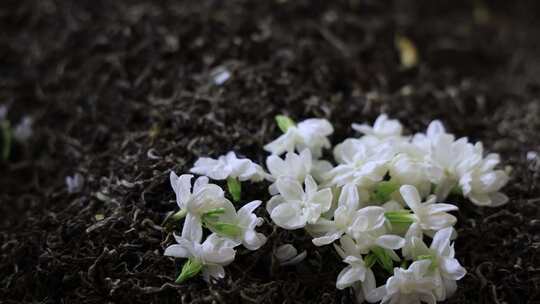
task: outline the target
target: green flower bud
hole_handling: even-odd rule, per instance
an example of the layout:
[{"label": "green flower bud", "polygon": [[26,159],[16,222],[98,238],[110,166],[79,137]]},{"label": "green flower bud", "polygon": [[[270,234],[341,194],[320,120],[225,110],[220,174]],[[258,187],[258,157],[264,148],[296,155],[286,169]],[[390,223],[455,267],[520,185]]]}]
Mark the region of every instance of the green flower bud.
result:
[{"label": "green flower bud", "polygon": [[198,261],[193,259],[189,259],[183,266],[180,274],[176,280],[175,282],[177,283],[181,283],[188,279],[193,277],[199,273],[202,269],[203,265],[202,263]]},{"label": "green flower bud", "polygon": [[229,237],[233,238],[239,235],[242,229],[238,226],[233,224],[220,222],[216,222],[218,223],[214,223],[208,228],[220,235]]},{"label": "green flower bud", "polygon": [[377,259],[377,261],[381,267],[390,273],[394,272],[393,271],[393,261],[390,256],[387,252],[386,249],[379,247],[374,247],[370,249],[373,254],[374,254]]},{"label": "green flower bud", "polygon": [[295,126],[295,123],[292,119],[287,116],[283,115],[277,115],[275,118],[276,121],[278,126],[283,133],[285,133],[290,127]]},{"label": "green flower bud", "polygon": [[431,255],[420,255],[416,257],[415,260],[426,260],[426,259],[431,261],[431,263],[429,269],[432,270],[436,269],[438,267],[438,263],[436,257],[437,256]]},{"label": "green flower bud", "polygon": [[367,268],[371,268],[375,263],[377,261],[377,257],[372,253],[371,253],[367,255],[364,261]]},{"label": "green flower bud", "polygon": [[377,201],[382,203],[386,202],[390,200],[393,193],[398,190],[400,185],[396,182],[391,180],[389,181],[384,181],[377,184],[376,188],[374,191],[373,195],[373,199]]},{"label": "green flower bud", "polygon": [[241,197],[241,183],[238,179],[229,177],[227,180],[227,182],[228,190],[232,197],[234,202],[236,202],[240,201]]},{"label": "green flower bud", "polygon": [[413,215],[408,210],[405,210],[401,211],[393,211],[385,212],[385,216],[390,223],[393,224],[411,224],[414,222]]}]

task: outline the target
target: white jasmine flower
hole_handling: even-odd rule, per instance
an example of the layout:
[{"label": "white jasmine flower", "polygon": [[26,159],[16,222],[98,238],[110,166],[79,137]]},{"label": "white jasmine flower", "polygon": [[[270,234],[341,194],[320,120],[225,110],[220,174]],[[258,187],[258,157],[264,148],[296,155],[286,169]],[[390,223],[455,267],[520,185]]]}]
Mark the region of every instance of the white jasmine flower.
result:
[{"label": "white jasmine flower", "polygon": [[429,154],[428,171],[428,175],[433,183],[437,184],[436,193],[438,200],[444,200],[455,186],[457,186],[459,178],[472,170],[482,162],[482,151],[479,149],[480,145],[473,146],[472,144],[468,143],[466,137],[453,141],[453,136],[442,134],[435,138]]},{"label": "white jasmine flower", "polygon": [[305,191],[297,180],[287,177],[281,178],[277,180],[276,185],[280,195],[274,196],[267,204],[267,209],[273,221],[279,226],[283,228],[292,230],[304,227],[308,223],[312,224],[316,222],[322,214],[330,209],[332,202],[332,193],[329,187],[318,191],[318,186],[312,177],[309,174],[305,179]]},{"label": "white jasmine flower", "polygon": [[76,173],[73,177],[69,176],[67,176],[65,180],[68,192],[69,194],[81,192],[84,186],[84,178],[80,173]]},{"label": "white jasmine flower", "polygon": [[29,138],[32,136],[33,132],[32,126],[33,124],[33,120],[31,117],[25,116],[22,120],[15,128],[13,131],[13,137],[17,140],[21,142],[25,142]]},{"label": "white jasmine flower", "polygon": [[401,136],[402,131],[403,127],[399,121],[394,119],[389,119],[386,114],[381,114],[375,121],[373,127],[367,124],[352,124],[352,128],[357,131],[369,136],[373,136],[380,139],[384,139],[393,137],[397,137]]},{"label": "white jasmine flower", "polygon": [[422,160],[414,158],[404,153],[400,153],[393,158],[388,164],[389,174],[391,177],[391,181],[399,185],[404,185],[406,184],[416,186],[422,197],[426,197],[431,191],[431,183],[428,177],[425,173],[425,164]]},{"label": "white jasmine flower", "polygon": [[334,168],[332,164],[328,161],[322,160],[314,160],[311,167],[310,173],[314,179],[320,183],[323,183],[325,180],[325,175],[329,172]]},{"label": "white jasmine flower", "polygon": [[[310,150],[306,149],[299,154],[293,152],[289,152],[286,154],[285,159],[281,159],[278,155],[270,155],[266,160],[266,164],[271,176],[270,175],[270,180],[274,181],[284,177],[295,179],[299,182],[303,182],[312,169],[312,158]],[[271,195],[277,194],[276,184],[274,183],[268,188]]]},{"label": "white jasmine flower", "polygon": [[416,134],[413,140],[414,144],[427,152],[426,161],[427,175],[431,181],[437,185],[436,192],[438,200],[444,200],[452,190],[459,186],[464,195],[474,203],[481,206],[499,206],[507,202],[508,198],[498,191],[508,182],[508,176],[503,170],[493,170],[499,162],[499,156],[495,154],[490,154],[483,158],[483,145],[479,142],[474,145],[468,142],[467,138],[455,139],[453,135],[446,133],[444,128],[439,121],[434,121],[429,125],[427,134]]},{"label": "white jasmine flower", "polygon": [[489,154],[474,169],[462,175],[459,181],[463,195],[471,200],[475,204],[481,206],[488,206],[495,207],[500,206],[508,202],[508,196],[498,191],[508,183],[509,178],[505,171],[501,170],[494,170],[494,168],[500,161],[498,154]]},{"label": "white jasmine flower", "polygon": [[178,177],[174,172],[170,172],[170,179],[171,185],[176,195],[176,201],[181,211],[186,214],[186,223],[184,223],[184,228],[190,221],[191,229],[202,232],[202,218],[205,214],[214,210],[224,209],[227,210],[234,209],[231,202],[225,199],[223,190],[217,185],[208,183],[208,177],[202,176],[196,179],[192,190],[191,181],[194,175],[185,174]]},{"label": "white jasmine flower", "polygon": [[[342,236],[342,240],[351,237],[354,239],[356,248],[361,254],[367,254],[373,251],[383,253],[393,260],[398,262],[400,259],[394,251],[404,246],[405,240],[398,235],[388,234],[385,216],[385,208],[374,206],[368,206],[353,213],[352,218],[352,224],[345,230],[348,235]],[[390,263],[392,261],[386,261]]]},{"label": "white jasmine flower", "polygon": [[225,277],[225,272],[223,267],[231,263],[235,257],[234,243],[213,233],[201,244],[202,236],[202,231],[189,229],[192,227],[190,222],[186,219],[186,224],[183,229],[181,238],[175,235],[177,243],[166,248],[164,255],[179,258],[186,258],[190,260],[185,264],[181,274],[177,280],[179,283],[195,275],[202,270],[203,278],[208,282],[211,277],[219,279]]},{"label": "white jasmine flower", "polygon": [[285,133],[270,143],[264,146],[265,150],[273,154],[280,155],[285,152],[294,152],[294,150],[301,151],[307,148],[311,150],[312,154],[316,157],[319,157],[322,153],[322,148],[330,148],[330,142],[327,137],[333,133],[333,128],[327,119],[307,119],[295,125],[289,126]]},{"label": "white jasmine flower", "polygon": [[232,150],[225,155],[218,157],[218,159],[214,159],[206,157],[198,158],[190,172],[201,175],[207,176],[215,180],[224,180],[228,178],[236,178],[240,181],[244,181],[248,180],[255,181],[260,181],[264,179],[265,175],[264,170],[258,165],[247,159],[238,159],[236,155]]},{"label": "white jasmine flower", "polygon": [[431,182],[437,185],[435,192],[438,200],[444,200],[448,195],[458,184],[460,178],[478,166],[482,161],[482,156],[483,150],[480,142],[475,145],[470,144],[467,138],[461,138],[456,140],[452,134],[448,134],[440,121],[433,121],[429,126],[426,134],[417,134],[413,139],[414,144],[427,153],[425,158],[426,173]]},{"label": "white jasmine flower", "polygon": [[384,225],[375,229],[355,234],[353,236],[361,253],[363,254],[367,254],[374,249],[379,248],[385,249],[386,253],[395,261],[400,261],[400,259],[394,251],[403,247],[405,243],[404,239],[398,235],[388,234],[385,226]]},{"label": "white jasmine flower", "polygon": [[393,151],[386,146],[375,149],[369,147],[358,140],[354,139],[348,139],[335,147],[334,152],[334,157],[340,164],[330,171],[326,176],[332,185],[342,186],[349,183],[352,183],[360,187],[369,187],[382,180],[388,170],[387,165],[393,155]]},{"label": "white jasmine flower", "polygon": [[280,245],[276,250],[274,254],[277,259],[282,266],[293,265],[300,263],[307,256],[307,252],[304,250],[299,254],[297,249],[293,245],[289,244]]},{"label": "white jasmine flower", "polygon": [[431,304],[437,303],[434,295],[434,291],[437,286],[432,277],[427,275],[431,262],[428,260],[420,260],[411,264],[408,269],[398,268],[394,268],[394,275],[388,279],[384,288],[384,295],[381,301],[381,304],[387,303],[414,304],[420,304],[423,302]]},{"label": "white jasmine flower", "polygon": [[428,248],[422,240],[422,235],[414,232],[409,235],[409,249],[408,254],[416,259],[426,259],[431,261],[430,271],[432,272],[438,286],[434,291],[438,301],[442,301],[448,298],[456,291],[457,287],[456,281],[464,277],[466,273],[466,271],[455,257],[455,251],[451,239],[454,229],[450,227],[442,229],[435,233],[430,247]]},{"label": "white jasmine flower", "polygon": [[235,211],[233,205],[227,205],[228,210],[226,210],[222,216],[219,216],[219,220],[229,225],[228,227],[236,227],[236,229],[232,228],[234,233],[228,236],[230,239],[238,244],[243,244],[243,246],[250,250],[256,250],[266,243],[267,238],[261,233],[256,233],[255,228],[263,224],[264,220],[253,213],[260,205],[261,201],[257,200],[246,204],[237,211]]},{"label": "white jasmine flower", "polygon": [[425,202],[421,202],[421,198],[416,188],[410,185],[403,185],[400,189],[401,194],[408,207],[415,213],[411,215],[411,219],[419,225],[424,230],[440,230],[440,229],[453,226],[457,220],[454,216],[447,213],[449,211],[453,211],[458,210],[458,207],[454,205],[442,203],[435,203],[436,198],[432,195]]},{"label": "white jasmine flower", "polygon": [[356,186],[352,184],[348,184],[343,187],[339,196],[338,205],[333,214],[333,220],[329,220],[321,217],[316,223],[308,226],[306,228],[315,238],[311,241],[317,246],[321,246],[329,244],[340,238],[344,234],[349,232],[350,234],[351,227],[357,219],[365,219],[366,213],[365,215],[366,209],[362,213],[358,210],[361,200],[358,192]]},{"label": "white jasmine flower", "polygon": [[403,257],[410,260],[414,260],[416,256],[415,252],[415,239],[420,239],[420,241],[423,237],[423,232],[419,225],[416,223],[412,223],[409,227],[405,235],[405,243],[403,247],[401,249]]},{"label": "white jasmine flower", "polygon": [[413,136],[412,143],[419,148],[427,153],[430,151],[432,143],[436,137],[442,134],[450,135],[453,141],[453,136],[447,133],[442,123],[438,120],[433,120],[429,125],[425,134],[423,133],[418,133]]},{"label": "white jasmine flower", "polygon": [[344,262],[349,265],[339,273],[336,283],[336,287],[341,290],[352,286],[358,282],[363,282],[362,287],[364,294],[369,294],[370,291],[376,287],[375,278],[371,269],[367,267],[354,241],[349,237],[345,237],[340,240],[340,246],[334,246],[339,255],[342,257]]},{"label": "white jasmine flower", "polygon": [[385,210],[383,207],[375,206],[370,206],[359,209],[353,214],[354,219],[349,228],[348,233],[357,238],[362,234],[376,230],[380,228],[384,225],[386,221],[385,214]]}]

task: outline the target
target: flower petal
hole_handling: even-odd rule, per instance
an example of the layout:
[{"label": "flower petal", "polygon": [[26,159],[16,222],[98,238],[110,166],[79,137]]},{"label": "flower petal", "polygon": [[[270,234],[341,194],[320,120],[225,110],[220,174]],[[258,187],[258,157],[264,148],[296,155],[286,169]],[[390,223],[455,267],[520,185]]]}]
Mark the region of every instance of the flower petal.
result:
[{"label": "flower petal", "polygon": [[463,278],[466,274],[467,272],[460,264],[457,260],[458,259],[448,258],[443,258],[439,260],[441,270],[442,270],[444,277],[450,279],[455,280],[459,280]]},{"label": "flower petal", "polygon": [[453,233],[453,229],[452,227],[448,227],[440,230],[436,232],[433,238],[432,242],[430,246],[431,249],[434,250],[440,255],[447,251],[448,247],[450,246],[451,238]]},{"label": "flower petal", "polygon": [[302,213],[299,205],[292,203],[284,203],[275,207],[272,211],[270,215],[273,221],[279,226],[286,229],[292,230],[304,227],[306,223],[306,218]]},{"label": "flower petal", "polygon": [[363,267],[358,267],[348,266],[342,270],[339,274],[336,283],[336,287],[341,290],[348,287],[352,286],[353,283],[359,281],[363,281],[365,278],[366,269]]},{"label": "flower petal", "polygon": [[294,179],[288,177],[284,177],[278,179],[276,183],[277,188],[280,194],[284,197],[287,202],[292,200],[297,201],[301,201],[303,197],[304,193],[302,187],[298,181]]},{"label": "flower petal", "polygon": [[183,226],[182,233],[182,238],[184,238],[192,241],[198,243],[200,243],[202,239],[202,224],[199,218],[190,213],[189,212],[186,216]]},{"label": "flower petal", "polygon": [[417,190],[414,186],[408,185],[404,185],[400,187],[400,193],[406,203],[413,211],[418,209],[421,205],[421,198]]},{"label": "flower petal", "polygon": [[287,166],[284,160],[283,160],[279,157],[275,155],[271,155],[267,157],[266,161],[266,165],[272,177],[276,179],[281,176],[287,175],[286,174],[287,170]]},{"label": "flower petal", "polygon": [[262,203],[260,200],[256,200],[249,203],[248,203],[240,208],[237,213],[239,217],[247,217],[253,214],[254,210],[258,208],[261,204]]},{"label": "flower petal", "polygon": [[434,120],[428,125],[427,132],[426,131],[427,136],[431,138],[437,135],[437,134],[441,134],[446,132],[444,127],[441,121],[439,120]]},{"label": "flower petal", "polygon": [[311,175],[307,175],[304,182],[305,184],[305,193],[309,195],[316,193],[318,189],[318,185],[317,184]]},{"label": "flower petal", "polygon": [[264,150],[276,155],[280,155],[287,151],[292,152],[294,149],[296,128],[292,127],[287,130],[286,134],[283,134],[273,141],[263,147]]},{"label": "flower petal", "polygon": [[275,195],[268,201],[266,205],[266,209],[269,214],[271,214],[273,209],[279,205],[286,202],[285,201],[284,198],[280,195]]},{"label": "flower petal", "polygon": [[340,206],[346,206],[350,210],[354,210],[358,209],[359,203],[359,194],[356,185],[350,183],[346,185],[341,189],[341,193],[339,197],[338,204]]},{"label": "flower petal", "polygon": [[379,237],[378,237],[375,242],[378,246],[388,249],[395,250],[402,248],[405,244],[405,240],[402,238],[396,235],[383,235]]},{"label": "flower petal", "polygon": [[171,170],[170,177],[170,182],[173,189],[176,195],[176,201],[179,207],[183,208],[185,204],[189,199],[191,195],[191,180],[193,177],[193,175],[187,174],[182,175],[179,177],[173,172]]},{"label": "flower petal", "polygon": [[457,218],[452,215],[445,213],[436,213],[438,214],[433,214],[426,218],[422,220],[420,224],[422,228],[422,229],[427,230],[441,230],[440,229],[452,226],[457,222]]},{"label": "flower petal", "polygon": [[223,266],[219,265],[205,265],[205,266],[202,271],[203,279],[208,282],[209,282],[211,278],[217,279],[221,279],[225,277],[225,271]]},{"label": "flower petal", "polygon": [[247,249],[252,250],[256,250],[258,249],[266,243],[267,239],[265,235],[261,233],[257,233],[253,230],[247,230],[244,236],[244,240],[243,244]]},{"label": "flower petal", "polygon": [[329,210],[331,206],[332,202],[332,192],[330,188],[325,188],[320,191],[316,192],[311,198],[310,203],[318,205],[320,207],[321,213],[323,213]]},{"label": "flower petal", "polygon": [[191,255],[188,249],[183,246],[178,244],[174,244],[167,247],[164,252],[164,255],[179,258],[187,258],[191,257]]},{"label": "flower petal", "polygon": [[429,214],[440,213],[459,210],[460,209],[456,206],[451,204],[443,203],[438,203],[434,204],[431,204],[427,206],[426,205],[426,209]]},{"label": "flower petal", "polygon": [[312,243],[316,246],[322,246],[330,244],[337,240],[341,237],[343,233],[341,231],[337,231],[335,232],[326,234],[326,235],[312,239]]},{"label": "flower petal", "polygon": [[193,193],[198,192],[205,186],[208,185],[209,181],[209,178],[205,176],[200,176],[195,180],[193,188]]}]

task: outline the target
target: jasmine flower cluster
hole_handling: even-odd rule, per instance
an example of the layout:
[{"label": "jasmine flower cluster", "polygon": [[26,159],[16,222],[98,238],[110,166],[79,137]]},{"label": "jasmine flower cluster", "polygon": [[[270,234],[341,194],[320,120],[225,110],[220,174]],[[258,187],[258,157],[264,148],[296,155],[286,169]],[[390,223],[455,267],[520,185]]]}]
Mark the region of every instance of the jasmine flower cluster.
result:
[{"label": "jasmine flower cluster", "polygon": [[[255,209],[261,205],[261,201],[253,201],[246,204],[238,210],[233,205],[225,196],[225,192],[218,185],[210,183],[208,177],[204,176],[199,177],[192,183],[194,176],[189,174],[177,175],[171,171],[170,176],[170,182],[176,196],[176,202],[179,208],[178,212],[171,216],[168,220],[175,222],[184,218],[181,236],[174,235],[177,243],[166,248],[164,254],[172,257],[188,259],[176,281],[180,283],[202,272],[203,278],[208,281],[212,278],[220,279],[225,276],[224,267],[233,261],[235,257],[235,247],[241,245],[250,250],[256,250],[266,243],[266,237],[254,229],[263,224],[263,219],[254,214]],[[243,170],[231,169],[229,174],[238,174],[242,176],[253,167],[241,165]],[[203,242],[203,227],[210,231],[208,237]],[[238,160],[234,156],[233,160],[235,165]],[[207,173],[214,174],[215,172],[211,170]],[[205,165],[211,162],[203,161]],[[222,163],[215,163],[221,167]]]},{"label": "jasmine flower cluster", "polygon": [[[425,133],[404,135],[402,123],[382,113],[373,124],[352,124],[352,128],[362,136],[347,138],[332,149],[333,160],[323,159],[324,151],[331,148],[329,137],[333,132],[333,126],[325,119],[308,119],[298,123],[285,116],[277,116],[276,121],[283,134],[263,148],[271,153],[266,159],[266,169],[248,159],[238,157],[232,152],[214,159],[205,157],[198,159],[190,172],[201,175],[191,186],[192,175],[170,176],[180,210],[172,218],[185,218],[181,236],[175,236],[178,244],[168,247],[165,254],[189,259],[178,281],[202,271],[205,278],[224,276],[223,266],[234,260],[235,247],[241,244],[252,251],[260,248],[267,238],[254,230],[264,222],[253,213],[262,202],[256,201],[246,204],[237,211],[219,186],[209,183],[208,177],[217,180],[227,180],[228,189],[233,201],[240,201],[242,181],[256,182],[267,181],[269,197],[265,206],[269,216],[275,225],[288,230],[304,229],[311,236],[314,246],[333,246],[346,265],[335,280],[337,289],[353,288],[359,302],[379,303],[433,303],[447,299],[456,291],[458,281],[467,274],[455,256],[453,241],[458,236],[455,230],[457,205],[446,202],[449,195],[462,195],[475,205],[495,207],[508,203],[508,198],[500,190],[509,180],[507,173],[497,167],[500,161],[498,154],[486,154],[481,143],[471,143],[466,137],[458,138],[447,132],[440,121],[431,121]],[[300,254],[290,243],[277,248],[274,255],[281,265],[291,265],[302,261],[307,256],[305,251]],[[211,232],[201,245],[203,226]]]}]

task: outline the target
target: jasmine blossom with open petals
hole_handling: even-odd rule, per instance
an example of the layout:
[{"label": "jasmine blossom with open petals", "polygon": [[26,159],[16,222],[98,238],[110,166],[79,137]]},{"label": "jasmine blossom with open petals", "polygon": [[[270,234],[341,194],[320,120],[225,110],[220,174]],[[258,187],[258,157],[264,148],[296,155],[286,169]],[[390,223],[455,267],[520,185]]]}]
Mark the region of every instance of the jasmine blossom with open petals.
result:
[{"label": "jasmine blossom with open petals", "polygon": [[431,261],[426,260],[421,260],[413,263],[407,269],[399,268],[394,268],[394,275],[387,280],[385,287],[385,294],[381,300],[381,304],[388,303],[413,304],[420,304],[423,302],[430,304],[436,303],[434,291],[437,286],[432,277],[431,278],[428,274]]},{"label": "jasmine blossom with open petals", "polygon": [[200,158],[195,162],[194,166],[190,171],[196,174],[207,176],[215,180],[224,180],[228,178],[235,178],[241,181],[245,181],[249,180],[254,181],[260,181],[264,179],[265,173],[262,168],[248,159],[239,159],[234,152],[230,151],[225,155],[220,156],[216,159],[205,157]]},{"label": "jasmine blossom with open petals", "polygon": [[371,291],[375,289],[376,283],[374,274],[370,267],[366,264],[354,242],[351,238],[346,237],[341,239],[340,246],[335,246],[335,248],[338,253],[348,265],[340,272],[336,281],[336,288],[341,289],[354,286],[356,282],[361,282],[361,290],[363,294],[369,298]]},{"label": "jasmine blossom with open petals", "polygon": [[188,219],[193,227],[190,229],[198,229],[202,232],[202,218],[207,212],[226,207],[231,204],[224,196],[224,192],[219,186],[209,183],[208,177],[198,177],[192,187],[191,182],[193,175],[185,174],[178,177],[174,172],[170,172],[170,179],[171,185],[176,195],[176,201],[180,209],[179,213],[176,213],[180,216],[185,215],[188,222]]},{"label": "jasmine blossom with open petals", "polygon": [[[270,173],[269,180],[274,181],[280,178],[287,177],[292,178],[300,182],[303,182],[312,169],[312,156],[310,150],[306,149],[298,154],[293,152],[288,152],[284,159],[283,159],[276,155],[270,155],[265,162]],[[276,184],[274,183],[269,186],[269,192],[273,195],[277,194]]]},{"label": "jasmine blossom with open petals", "polygon": [[246,248],[250,250],[256,250],[266,243],[266,237],[261,233],[256,232],[254,228],[261,226],[264,221],[262,218],[256,216],[253,212],[261,205],[261,201],[253,201],[246,204],[237,211],[235,211],[233,206],[229,204],[229,210],[224,211],[223,216],[219,216],[220,221],[231,226],[228,227],[237,227],[236,233],[227,236],[233,241],[244,246]]},{"label": "jasmine blossom with open petals", "polygon": [[327,137],[333,133],[333,126],[325,119],[307,119],[295,125],[289,125],[284,134],[265,146],[264,149],[276,155],[280,155],[286,152],[302,151],[306,148],[310,150],[315,157],[319,157],[322,153],[322,148],[330,148],[330,142]]},{"label": "jasmine blossom with open petals", "polygon": [[164,255],[179,258],[187,258],[189,262],[188,267],[185,267],[176,281],[180,283],[202,271],[203,278],[208,281],[212,278],[221,279],[226,275],[223,267],[231,263],[235,257],[235,251],[232,246],[233,244],[226,239],[212,233],[201,245],[201,239],[192,240],[187,238],[174,236],[178,244],[172,245],[165,250]]},{"label": "jasmine blossom with open petals", "polygon": [[403,127],[399,121],[394,119],[389,119],[387,114],[380,114],[374,123],[373,127],[369,125],[365,124],[352,124],[352,128],[357,131],[369,136],[373,136],[380,139],[384,139],[393,137],[397,137],[401,136],[402,131]]},{"label": "jasmine blossom with open petals", "polygon": [[274,196],[267,204],[267,209],[273,221],[279,226],[283,228],[292,230],[304,227],[308,223],[312,224],[316,222],[322,214],[330,209],[332,201],[332,193],[329,188],[318,190],[318,186],[309,174],[305,179],[305,190],[297,180],[287,177],[278,179],[276,183],[277,189],[280,195]]},{"label": "jasmine blossom with open petals", "polygon": [[367,254],[372,251],[376,250],[380,247],[393,261],[400,261],[399,256],[393,251],[403,247],[406,241],[401,237],[397,235],[389,234],[385,226],[361,233],[359,233],[353,238],[356,242],[358,247],[362,254]]},{"label": "jasmine blossom with open petals", "polygon": [[400,153],[393,158],[388,164],[389,174],[392,178],[392,182],[398,185],[404,185],[406,184],[415,186],[420,193],[421,197],[425,197],[430,194],[431,188],[431,183],[425,171],[425,165],[422,159],[414,157],[407,153]]},{"label": "jasmine blossom with open petals", "polygon": [[469,198],[474,204],[481,206],[488,206],[495,207],[500,206],[508,202],[508,197],[499,191],[500,189],[506,185],[509,179],[509,178],[505,171],[501,170],[494,170],[494,168],[500,161],[498,154],[489,154],[473,169],[462,175],[459,181],[460,186],[464,196]]},{"label": "jasmine blossom with open petals", "polygon": [[466,271],[455,257],[455,251],[451,239],[453,232],[453,228],[448,227],[440,230],[436,232],[429,248],[424,243],[421,235],[412,234],[408,236],[408,242],[410,247],[408,251],[410,257],[417,259],[428,259],[431,263],[430,269],[437,285],[434,291],[438,301],[442,301],[448,298],[456,291],[457,287],[456,281],[464,277],[466,273]]},{"label": "jasmine blossom with open petals", "polygon": [[348,139],[334,148],[334,156],[339,163],[339,165],[332,169],[326,176],[330,185],[342,186],[349,183],[352,183],[360,187],[368,187],[372,186],[376,183],[382,181],[388,170],[387,164],[391,159],[393,155],[393,151],[387,146],[382,146],[378,148],[372,148],[355,139]]},{"label": "jasmine blossom with open petals", "polygon": [[457,220],[454,216],[447,213],[449,211],[453,211],[458,210],[457,206],[443,203],[435,203],[436,198],[433,196],[429,197],[427,201],[423,202],[416,188],[410,185],[405,185],[400,188],[400,192],[407,205],[413,212],[411,219],[419,225],[424,230],[440,230],[440,229],[453,226]]},{"label": "jasmine blossom with open petals", "polygon": [[352,184],[348,184],[342,188],[338,202],[338,206],[334,212],[332,221],[321,217],[317,222],[307,227],[307,229],[315,238],[311,241],[317,246],[327,245],[338,239],[344,234],[350,231],[350,227],[356,218],[355,216],[360,204],[360,198],[356,186]]}]

